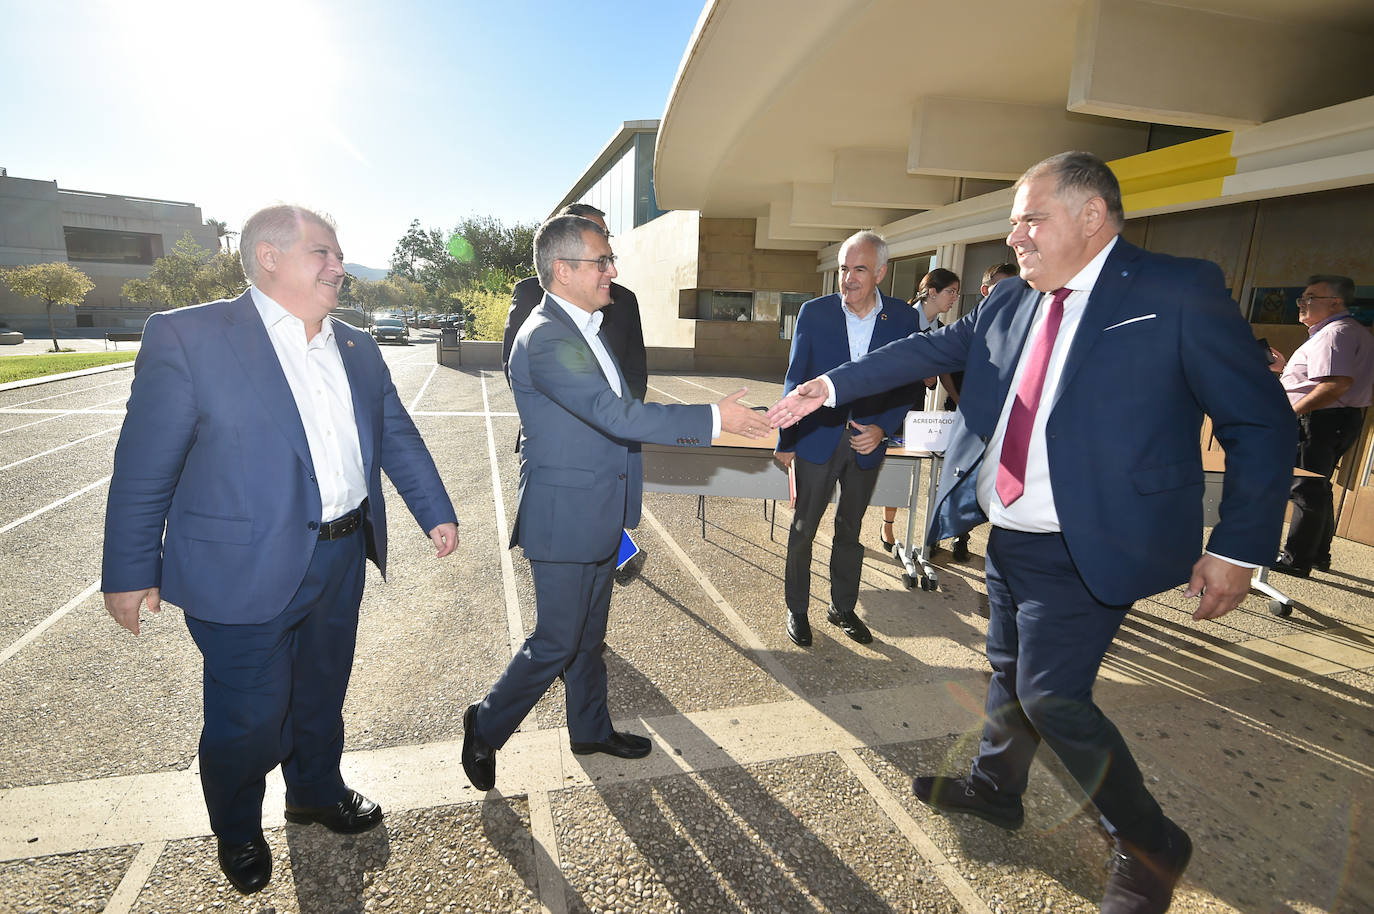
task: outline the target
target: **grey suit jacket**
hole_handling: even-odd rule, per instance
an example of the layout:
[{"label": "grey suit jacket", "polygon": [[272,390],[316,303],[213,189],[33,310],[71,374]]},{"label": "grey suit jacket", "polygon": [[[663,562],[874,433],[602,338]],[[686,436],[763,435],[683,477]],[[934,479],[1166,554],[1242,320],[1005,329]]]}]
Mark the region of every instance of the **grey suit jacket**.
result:
[{"label": "grey suit jacket", "polygon": [[617,550],[622,528],[636,526],[640,517],[643,473],[641,455],[630,444],[644,442],[672,445],[710,446],[712,419],[710,406],[644,403],[629,395],[626,380],[616,367],[624,397],[615,395],[593,352],[570,317],[547,295],[516,334],[509,365],[511,383],[523,428],[517,513],[510,544],[522,546],[529,560],[588,563],[604,560]]}]

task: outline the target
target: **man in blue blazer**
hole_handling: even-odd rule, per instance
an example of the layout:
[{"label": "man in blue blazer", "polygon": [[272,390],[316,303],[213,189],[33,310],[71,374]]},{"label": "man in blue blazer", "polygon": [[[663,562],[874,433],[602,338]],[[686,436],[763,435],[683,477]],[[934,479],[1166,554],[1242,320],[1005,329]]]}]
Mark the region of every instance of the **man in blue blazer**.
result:
[{"label": "man in blue blazer", "polygon": [[381,807],[346,786],[338,769],[344,740],[342,709],[353,658],[366,558],[386,572],[387,529],[380,472],[387,474],[442,558],[458,543],[455,513],[424,442],[401,404],[376,344],[368,335],[330,317],[345,270],[333,227],[321,216],[296,207],[275,205],[253,215],[241,230],[241,260],[252,287],[238,298],[157,314],[148,319],[115,458],[106,514],[102,587],[108,612],[136,635],[141,603],[156,613],[163,598],[184,608],[186,624],[204,658],[204,725],[200,742],[201,778],[221,867],[234,886],[247,895],[271,880],[271,854],[260,827],[266,774],[280,763],[286,784],[286,819],[352,834],[380,823]]},{"label": "man in blue blazer", "polygon": [[495,781],[495,752],[502,747],[557,676],[564,676],[569,737],[574,754],[605,753],[624,758],[641,758],[652,750],[648,738],[613,730],[607,706],[607,678],[602,654],[614,571],[622,529],[636,527],[641,514],[642,459],[635,442],[706,447],[723,430],[760,438],[770,429],[762,415],[738,403],[744,388],[713,405],[646,404],[634,396],[600,329],[600,310],[610,302],[611,282],[617,275],[606,232],[590,220],[572,215],[554,217],[538,229],[534,242],[536,267],[546,295],[516,335],[510,361],[510,377],[522,426],[518,504],[509,546],[521,546],[531,563],[536,602],[536,626],[488,694],[465,711],[462,762],[469,779],[478,790],[491,790]]},{"label": "man in blue blazer", "polygon": [[[966,374],[929,537],[947,537],[991,520],[986,572],[990,608],[987,653],[992,668],[981,747],[967,778],[916,777],[914,793],[939,812],[973,814],[1010,830],[1023,823],[1022,799],[1033,755],[1043,738],[1081,786],[1117,843],[1102,909],[1109,914],[1164,912],[1192,851],[1188,834],[1162,814],[1121,735],[1091,699],[1098,668],[1133,600],[1188,582],[1184,595],[1201,598],[1194,619],[1215,619],[1237,606],[1248,591],[1252,569],[1271,560],[1281,529],[1296,433],[1292,412],[1214,264],[1142,251],[1118,237],[1124,220],[1118,183],[1105,163],[1089,153],[1058,154],[1031,168],[1017,183],[1008,244],[1016,252],[1021,278],[1004,280],[973,312],[946,329],[905,339],[800,386],[769,414],[784,425],[828,402],[842,402],[914,379],[963,368]],[[1220,518],[1203,550],[1200,427],[1204,413],[1210,416],[1227,461]]]},{"label": "man in blue blazer", "polygon": [[[840,487],[830,561],[831,599],[826,618],[858,643],[871,643],[871,633],[855,613],[864,551],[859,541],[861,526],[886,451],[885,438],[898,432],[914,398],[912,389],[889,390],[884,388],[838,408],[822,408],[795,426],[781,429],[775,458],[793,473],[796,492],[794,518],[789,531],[785,572],[786,630],[791,641],[804,648],[813,642],[808,617],[811,594],[811,562],[815,534],[837,483]],[[881,294],[878,287],[887,270],[888,250],[883,237],[866,230],[847,238],[840,250],[840,292],[805,302],[798,315],[784,385],[784,394],[820,374],[919,330],[916,312],[907,302]]]}]

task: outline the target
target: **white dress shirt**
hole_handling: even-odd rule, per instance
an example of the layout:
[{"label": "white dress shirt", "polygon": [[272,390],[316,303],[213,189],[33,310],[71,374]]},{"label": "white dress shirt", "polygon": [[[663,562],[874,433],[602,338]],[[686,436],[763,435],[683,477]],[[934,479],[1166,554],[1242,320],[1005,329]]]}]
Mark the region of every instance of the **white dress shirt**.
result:
[{"label": "white dress shirt", "polygon": [[1059,532],[1060,527],[1051,486],[1046,444],[1045,427],[1058,393],[1062,371],[1086,305],[1106,259],[1117,242],[1115,237],[1081,271],[1064,284],[1071,292],[1064,300],[1062,321],[1052,349],[1028,445],[1024,493],[1009,507],[1003,505],[995,490],[997,470],[1009,415],[1035,339],[1047,316],[1052,292],[1042,294],[1004,404],[978,473],[977,495],[980,506],[993,525],[1019,531],[1036,533]]},{"label": "white dress shirt", "polygon": [[[599,333],[603,317],[600,310],[589,312],[551,293],[546,292],[553,301],[558,304],[571,319],[582,335],[601,367],[611,389],[619,397],[623,397],[619,372]],[[721,432],[721,423],[719,409],[716,404],[710,404],[712,413],[712,439],[719,437]]]},{"label": "white dress shirt", "polygon": [[349,381],[339,351],[330,317],[325,317],[320,332],[307,342],[305,324],[254,285],[250,291],[291,391],[303,426],[321,498],[321,521],[333,520],[358,507],[368,495]]}]

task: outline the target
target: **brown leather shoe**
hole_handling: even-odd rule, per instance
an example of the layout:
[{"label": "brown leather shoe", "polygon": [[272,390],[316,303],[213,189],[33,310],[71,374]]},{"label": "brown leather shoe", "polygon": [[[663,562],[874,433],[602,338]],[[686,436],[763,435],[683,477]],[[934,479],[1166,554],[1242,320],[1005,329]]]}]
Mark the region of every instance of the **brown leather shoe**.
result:
[{"label": "brown leather shoe", "polygon": [[1101,914],[1162,914],[1169,908],[1175,886],[1189,863],[1192,851],[1192,842],[1184,829],[1165,818],[1166,844],[1161,850],[1146,853],[1118,839],[1101,909]]}]

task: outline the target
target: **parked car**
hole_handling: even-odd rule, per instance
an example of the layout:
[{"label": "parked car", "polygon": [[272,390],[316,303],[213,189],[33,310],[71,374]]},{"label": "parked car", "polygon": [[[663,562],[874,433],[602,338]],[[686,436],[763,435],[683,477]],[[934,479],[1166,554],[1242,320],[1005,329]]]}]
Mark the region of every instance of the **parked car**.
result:
[{"label": "parked car", "polygon": [[396,318],[380,318],[375,321],[372,332],[373,337],[379,344],[383,342],[397,343],[408,346],[409,341],[409,331],[404,321]]}]

